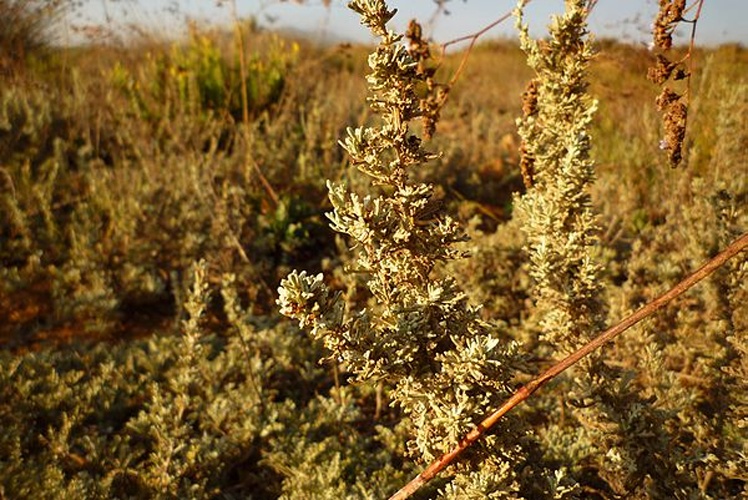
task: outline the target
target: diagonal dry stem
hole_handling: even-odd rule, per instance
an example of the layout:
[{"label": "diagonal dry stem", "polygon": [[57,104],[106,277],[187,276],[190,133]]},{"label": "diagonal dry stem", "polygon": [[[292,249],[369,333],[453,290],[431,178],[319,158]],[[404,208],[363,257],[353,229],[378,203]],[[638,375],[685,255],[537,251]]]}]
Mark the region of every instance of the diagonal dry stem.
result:
[{"label": "diagonal dry stem", "polygon": [[455,448],[438,458],[421,473],[390,498],[390,500],[401,500],[409,497],[451,463],[466,449],[497,423],[500,418],[532,395],[537,390],[570,367],[635,324],[662,308],[668,303],[688,290],[724,264],[729,259],[748,247],[748,233],[745,233],[717,255],[671,289],[613,326],[521,388],[496,411],[485,419],[459,442]]}]

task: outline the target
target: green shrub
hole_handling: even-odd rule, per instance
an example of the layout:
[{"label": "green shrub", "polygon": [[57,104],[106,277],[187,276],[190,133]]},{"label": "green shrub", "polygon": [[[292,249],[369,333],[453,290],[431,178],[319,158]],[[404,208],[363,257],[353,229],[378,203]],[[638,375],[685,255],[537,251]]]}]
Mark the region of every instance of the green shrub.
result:
[{"label": "green shrub", "polygon": [[[250,32],[249,48],[256,40],[263,45],[263,52],[254,51],[245,56],[247,65],[243,74],[238,53],[232,60],[225,56],[226,48],[221,46],[215,33],[203,32],[192,23],[186,43],[174,43],[168,51],[156,49],[148,54],[148,64],[134,72],[118,62],[112,69],[110,75],[111,83],[129,98],[134,109],[141,117],[149,119],[167,118],[176,114],[189,114],[195,117],[213,113],[219,116],[229,115],[239,122],[242,118],[245,94],[249,115],[255,116],[278,103],[285,87],[289,72],[296,63],[300,47],[295,43],[288,44],[283,40],[275,36],[260,40],[259,34]],[[249,51],[248,46],[233,49],[234,54],[240,50]]]}]

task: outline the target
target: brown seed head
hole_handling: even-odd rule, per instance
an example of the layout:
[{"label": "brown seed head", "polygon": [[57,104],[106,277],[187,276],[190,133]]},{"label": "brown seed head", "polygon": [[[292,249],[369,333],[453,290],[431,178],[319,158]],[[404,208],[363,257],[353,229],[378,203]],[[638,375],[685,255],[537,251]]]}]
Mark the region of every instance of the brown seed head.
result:
[{"label": "brown seed head", "polygon": [[677,67],[677,63],[672,62],[666,57],[664,55],[658,54],[655,66],[648,68],[647,78],[658,86],[668,80],[676,67]]},{"label": "brown seed head", "polygon": [[655,21],[653,31],[655,46],[663,50],[669,50],[672,46],[672,34],[678,23],[682,20],[682,16],[686,6],[686,0],[660,0],[659,11]]},{"label": "brown seed head", "polygon": [[522,95],[522,110],[525,117],[534,116],[538,110],[537,106],[538,100],[538,83],[536,79],[531,79],[528,83],[526,88]]}]

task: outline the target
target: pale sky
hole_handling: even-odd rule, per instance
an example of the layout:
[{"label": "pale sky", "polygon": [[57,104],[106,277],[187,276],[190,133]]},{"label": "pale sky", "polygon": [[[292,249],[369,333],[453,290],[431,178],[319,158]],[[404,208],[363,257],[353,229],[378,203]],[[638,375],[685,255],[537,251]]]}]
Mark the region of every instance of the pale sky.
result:
[{"label": "pale sky", "polygon": [[[359,24],[356,14],[349,10],[343,0],[331,0],[326,8],[322,0],[308,0],[301,5],[295,1],[263,0],[235,0],[239,16],[255,16],[263,26],[299,29],[331,41],[341,40],[366,41],[371,40],[366,29]],[[89,0],[82,12],[84,19],[73,19],[72,24],[103,22],[108,12],[110,22],[142,24],[164,33],[179,32],[186,17],[218,24],[228,22],[230,18],[229,2],[219,7],[217,0],[189,0],[185,1],[151,0]],[[428,27],[436,6],[433,0],[389,0],[389,5],[399,11],[393,22],[395,29],[401,30],[413,16],[421,21],[435,41],[444,42],[476,31],[512,9],[516,2],[512,0],[451,0],[447,4],[450,15],[441,15]],[[647,44],[650,38],[648,31],[657,9],[658,0],[599,0],[590,18],[590,29],[598,37],[618,37],[633,42]],[[748,0],[705,0],[697,30],[697,43],[709,45],[732,42],[748,45]],[[544,34],[551,13],[562,12],[563,0],[533,0],[528,7],[527,16],[535,35]],[[516,36],[511,18],[488,33],[484,38]],[[682,36],[679,41],[685,42],[688,37]]]}]

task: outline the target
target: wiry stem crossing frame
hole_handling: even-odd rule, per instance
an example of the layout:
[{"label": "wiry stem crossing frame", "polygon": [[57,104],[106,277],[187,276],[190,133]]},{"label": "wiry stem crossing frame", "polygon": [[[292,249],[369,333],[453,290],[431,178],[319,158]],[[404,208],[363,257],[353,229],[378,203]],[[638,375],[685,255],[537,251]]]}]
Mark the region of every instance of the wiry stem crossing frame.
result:
[{"label": "wiry stem crossing frame", "polygon": [[390,500],[402,500],[409,497],[451,463],[465,450],[475,442],[507,413],[527,399],[535,392],[547,383],[586,356],[610,341],[629,328],[657,311],[701,281],[733,257],[748,247],[748,233],[745,233],[717,255],[665,293],[661,295],[601,334],[597,337],[544,372],[521,388],[498,409],[485,419],[459,442],[457,446],[437,459],[416,477],[391,497]]}]

